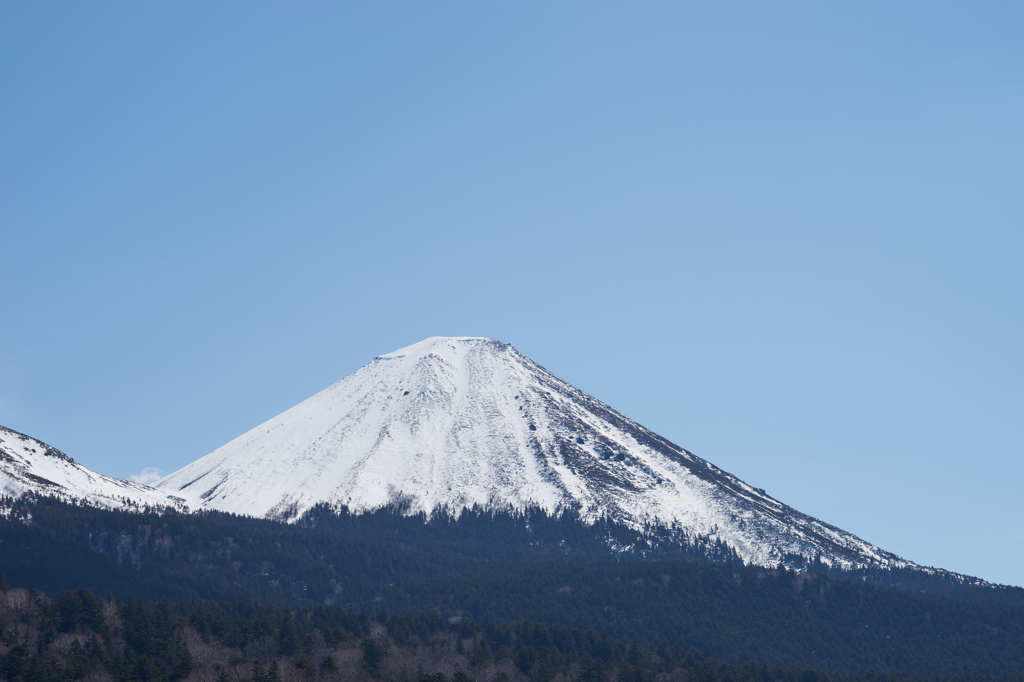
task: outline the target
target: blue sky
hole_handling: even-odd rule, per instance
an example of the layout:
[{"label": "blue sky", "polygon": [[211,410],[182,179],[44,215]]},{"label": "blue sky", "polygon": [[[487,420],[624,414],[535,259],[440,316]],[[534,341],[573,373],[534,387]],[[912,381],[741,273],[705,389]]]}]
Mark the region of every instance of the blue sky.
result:
[{"label": "blue sky", "polygon": [[748,3],[615,5],[596,3],[120,3],[7,4],[0,22],[0,291],[0,422],[55,444],[95,470],[126,477],[150,466],[172,471],[340,378],[375,356],[431,335],[486,335],[506,340],[556,373],[653,429],[791,504],[917,561],[1024,586],[1024,530],[1021,525],[1024,311],[1022,165],[1024,157],[1023,12],[1011,3]]}]

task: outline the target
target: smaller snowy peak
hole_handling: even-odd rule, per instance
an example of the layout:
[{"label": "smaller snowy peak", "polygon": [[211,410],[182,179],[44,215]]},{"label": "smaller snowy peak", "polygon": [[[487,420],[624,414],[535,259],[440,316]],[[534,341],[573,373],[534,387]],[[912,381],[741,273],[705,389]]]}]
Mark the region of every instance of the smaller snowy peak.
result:
[{"label": "smaller snowy peak", "polygon": [[170,495],[145,484],[108,477],[89,470],[60,450],[48,444],[14,430],[0,426],[0,496],[15,497],[31,494],[84,502],[97,506],[118,509],[138,507],[168,507],[188,509],[182,497]]}]

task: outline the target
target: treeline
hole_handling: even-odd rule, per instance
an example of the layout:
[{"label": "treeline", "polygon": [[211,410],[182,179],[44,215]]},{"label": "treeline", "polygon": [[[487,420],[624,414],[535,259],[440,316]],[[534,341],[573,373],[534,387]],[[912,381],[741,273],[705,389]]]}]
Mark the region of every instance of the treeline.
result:
[{"label": "treeline", "polygon": [[[958,598],[910,589],[936,577],[898,589],[883,588],[818,569],[797,573],[745,566],[718,543],[694,537],[680,546],[605,523],[589,526],[568,515],[464,513],[459,519],[403,517],[396,509],[358,516],[322,507],[296,527],[213,512],[194,515],[114,512],[42,500],[20,500],[0,520],[0,567],[13,585],[32,585],[49,594],[80,588],[125,599],[229,602],[342,607],[348,611],[479,623],[490,628],[525,621],[550,627],[581,628],[658,652],[694,652],[737,666],[765,664],[785,669],[816,668],[853,674],[1011,676],[1024,672],[1024,608],[1020,590],[942,584]],[[878,581],[914,581],[897,573],[875,576]]]},{"label": "treeline", "polygon": [[118,680],[148,681],[193,680],[251,680],[256,681],[388,679],[439,682],[538,680],[624,681],[685,680],[762,680],[807,682],[848,679],[814,671],[724,664],[685,652],[627,644],[597,632],[532,623],[480,626],[466,620],[453,621],[435,616],[370,617],[331,607],[292,609],[252,604],[172,603],[105,600],[83,590],[62,592],[51,600],[33,590],[0,588],[0,678],[12,682],[56,682],[109,675]]}]

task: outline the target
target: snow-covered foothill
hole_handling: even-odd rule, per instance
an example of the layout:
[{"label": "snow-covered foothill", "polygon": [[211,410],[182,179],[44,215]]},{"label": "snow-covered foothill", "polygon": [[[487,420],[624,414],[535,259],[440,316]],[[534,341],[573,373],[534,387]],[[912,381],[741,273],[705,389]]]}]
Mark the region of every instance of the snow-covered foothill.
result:
[{"label": "snow-covered foothill", "polygon": [[61,451],[39,440],[0,425],[0,496],[16,498],[28,493],[56,497],[69,501],[79,501],[96,506],[115,509],[154,507],[171,507],[181,510],[188,509],[183,498],[144,484],[112,478],[89,470]]}]

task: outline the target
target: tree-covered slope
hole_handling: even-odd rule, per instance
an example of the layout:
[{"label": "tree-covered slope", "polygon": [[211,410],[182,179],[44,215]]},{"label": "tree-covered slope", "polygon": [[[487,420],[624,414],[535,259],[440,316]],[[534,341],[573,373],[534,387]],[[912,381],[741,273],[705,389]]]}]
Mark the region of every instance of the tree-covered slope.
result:
[{"label": "tree-covered slope", "polygon": [[[722,547],[709,542],[682,550],[646,543],[615,524],[583,525],[570,516],[465,514],[457,520],[409,517],[389,511],[357,516],[320,511],[298,526],[220,514],[128,513],[73,506],[50,500],[22,500],[7,507],[9,514],[0,524],[0,568],[14,585],[34,584],[47,593],[80,588],[124,598],[233,601],[337,606],[364,613],[378,612],[470,620],[487,625],[527,621],[561,627],[594,629],[616,639],[666,651],[693,653],[731,663],[865,673],[937,675],[1016,675],[1024,671],[1024,607],[1019,589],[912,583],[896,574],[869,577],[904,584],[902,589],[863,582],[867,577],[812,571],[797,573],[742,565]],[[633,548],[609,555],[608,545]],[[718,561],[697,559],[718,552]]]}]

